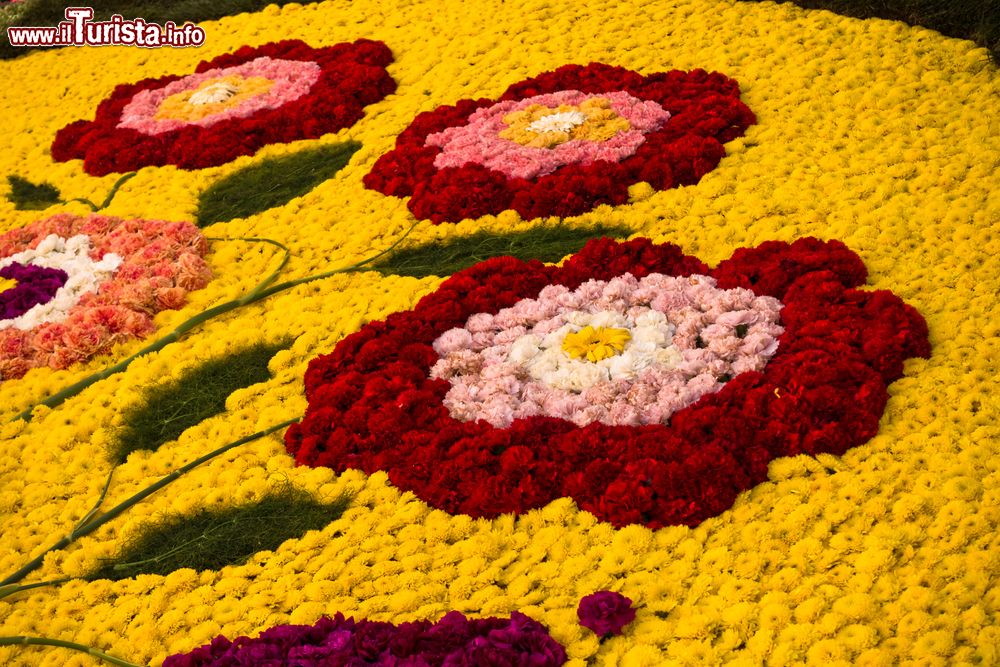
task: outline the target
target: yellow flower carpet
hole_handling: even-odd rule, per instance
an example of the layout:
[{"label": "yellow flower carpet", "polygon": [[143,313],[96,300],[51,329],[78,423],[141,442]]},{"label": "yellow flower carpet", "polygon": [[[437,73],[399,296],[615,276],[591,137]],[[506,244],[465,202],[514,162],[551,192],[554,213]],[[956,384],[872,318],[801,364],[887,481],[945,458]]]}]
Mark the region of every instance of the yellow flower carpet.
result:
[{"label": "yellow flower carpet", "polygon": [[[780,456],[730,506],[689,521],[611,521],[565,496],[521,513],[450,511],[359,466],[296,465],[280,429],[202,464],[64,549],[53,551],[18,584],[69,579],[0,596],[0,636],[48,637],[83,644],[134,663],[155,665],[224,637],[255,636],[274,625],[315,623],[326,614],[389,622],[435,621],[454,609],[474,618],[523,614],[545,626],[573,665],[1000,665],[1000,402],[993,387],[1000,364],[1000,197],[996,189],[1000,152],[1000,75],[984,50],[926,29],[774,4],[708,0],[561,3],[544,0],[333,0],[205,21],[206,43],[200,48],[66,47],[2,62],[0,172],[55,185],[66,196],[100,201],[123,172],[138,170],[100,214],[124,219],[195,221],[200,195],[214,183],[260,161],[350,140],[361,144],[342,171],[286,204],[203,227],[205,242],[185,242],[207,265],[173,277],[184,293],[167,292],[110,350],[87,359],[29,364],[0,382],[0,577],[13,573],[72,531],[95,505],[114,466],[102,509],[110,508],[183,465],[221,446],[307,414],[304,378],[310,361],[367,324],[413,308],[446,279],[357,270],[307,282],[221,315],[54,407],[37,405],[60,390],[129,356],[209,307],[246,295],[283,261],[279,247],[234,238],[269,238],[287,246],[291,257],[279,280],[292,280],[364,262],[406,236],[404,246],[441,244],[484,231],[498,235],[560,225],[583,231],[600,224],[623,228],[617,239],[648,238],[715,267],[741,249],[811,237],[840,242],[868,268],[859,291],[887,290],[926,320],[930,355],[909,353],[873,432],[842,454]],[[366,179],[418,114],[467,99],[495,101],[514,84],[568,65],[622,67],[643,77],[673,70],[718,72],[738,83],[738,99],[756,118],[728,137],[717,165],[671,185],[651,185],[645,172],[633,171],[625,202],[613,197],[567,214],[532,215],[515,203],[472,216],[425,201]],[[317,49],[364,39],[385,43],[392,55],[384,69],[397,85],[363,101],[363,115],[318,132],[268,141],[253,155],[224,156],[208,167],[169,160],[131,166],[101,161],[53,158],[56,133],[75,120],[90,121],[118,84],[193,72],[200,61],[290,38]],[[171,517],[245,504],[289,483],[321,501],[351,494],[342,517],[238,565],[111,579],[88,577],[146,525]],[[270,379],[231,393],[225,409],[154,451],[135,451],[116,466],[109,451],[126,413],[148,390],[233,351],[293,337],[295,342],[270,359]],[[637,617],[613,637],[582,628],[576,612],[580,598],[599,591],[617,591],[632,600]],[[562,150],[593,104],[580,97],[550,103],[559,114],[522,113],[517,132],[560,131],[560,138],[521,150]],[[99,659],[55,646],[4,646],[2,665],[94,665]],[[628,127],[670,127],[629,94],[607,94],[616,120],[597,140]],[[27,211],[3,201],[0,233],[63,213],[86,219],[91,209],[78,201]],[[578,349],[573,363],[611,363],[629,342],[627,330],[592,353]],[[141,122],[188,122],[205,114],[183,110]],[[539,90],[508,97],[495,122]],[[224,108],[231,91],[222,85],[209,102]],[[593,320],[591,332],[632,326]],[[450,135],[436,143],[447,157]],[[306,68],[294,77],[325,76]],[[15,417],[36,405],[30,420]]]}]

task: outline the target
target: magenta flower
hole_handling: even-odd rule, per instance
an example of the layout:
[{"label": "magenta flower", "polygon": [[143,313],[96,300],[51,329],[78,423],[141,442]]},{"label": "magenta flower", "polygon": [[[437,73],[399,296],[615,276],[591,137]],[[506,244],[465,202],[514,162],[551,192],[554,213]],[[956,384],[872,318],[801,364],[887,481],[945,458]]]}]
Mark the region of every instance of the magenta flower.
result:
[{"label": "magenta flower", "polygon": [[339,613],[332,618],[324,617],[312,625],[280,625],[268,629],[255,638],[243,636],[231,641],[220,635],[208,645],[196,648],[185,654],[172,655],[164,661],[163,667],[318,667],[374,665],[388,667],[558,667],[567,661],[565,649],[550,636],[545,626],[518,612],[512,612],[509,618],[490,618],[470,619],[454,610],[434,623],[425,620],[397,624],[348,618]]},{"label": "magenta flower", "polygon": [[578,608],[578,616],[581,624],[594,632],[601,637],[621,634],[623,628],[635,619],[636,612],[632,605],[632,600],[616,592],[610,591],[599,591],[581,599]]}]

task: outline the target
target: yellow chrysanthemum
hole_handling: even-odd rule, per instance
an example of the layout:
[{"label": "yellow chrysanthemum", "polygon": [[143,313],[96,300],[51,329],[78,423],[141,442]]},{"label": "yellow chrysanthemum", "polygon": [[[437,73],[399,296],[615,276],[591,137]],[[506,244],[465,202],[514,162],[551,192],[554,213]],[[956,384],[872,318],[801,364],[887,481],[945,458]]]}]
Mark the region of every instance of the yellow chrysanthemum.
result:
[{"label": "yellow chrysanthemum", "polygon": [[597,362],[622,353],[627,343],[632,337],[628,329],[586,326],[578,331],[567,334],[562,342],[562,348],[571,358],[585,358],[592,362]]}]

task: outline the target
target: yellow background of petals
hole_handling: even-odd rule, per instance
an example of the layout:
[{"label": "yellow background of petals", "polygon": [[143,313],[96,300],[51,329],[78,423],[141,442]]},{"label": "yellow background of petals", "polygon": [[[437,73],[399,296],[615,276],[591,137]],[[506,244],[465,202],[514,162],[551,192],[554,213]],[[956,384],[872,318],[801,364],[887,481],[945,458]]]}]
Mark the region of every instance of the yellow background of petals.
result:
[{"label": "yellow background of petals", "polygon": [[[361,178],[416,114],[464,98],[494,97],[518,80],[567,63],[607,62],[644,73],[701,67],[734,76],[759,120],[698,185],[657,193],[643,183],[632,187],[633,203],[571,218],[568,225],[621,224],[715,264],[740,247],[810,235],[844,241],[866,261],[872,288],[891,289],[927,317],[934,354],[906,364],[906,376],[892,385],[879,436],[844,455],[774,461],[769,480],[741,497],[731,511],[695,527],[612,529],[563,499],[520,517],[487,521],[447,515],[388,485],[386,476],[295,467],[276,436],[257,441],[205,465],[66,551],[50,557],[31,580],[83,574],[146,522],[170,513],[242,502],[288,480],[324,498],[351,489],[357,499],[342,519],[238,567],[43,588],[0,600],[0,635],[42,634],[89,644],[135,661],[154,663],[223,635],[254,634],[278,622],[308,623],[335,611],[381,620],[435,619],[451,608],[485,616],[519,610],[549,625],[574,665],[791,664],[998,664],[1000,660],[1000,451],[995,380],[1000,362],[1000,197],[995,188],[1000,157],[999,75],[981,48],[897,23],[862,21],[775,4],[696,0],[661,3],[342,0],[205,22],[207,45],[194,49],[67,48],[0,63],[5,131],[0,138],[0,171],[58,185],[66,196],[101,200],[116,177],[86,177],[79,161],[54,164],[47,151],[55,130],[92,112],[117,83],[192,70],[198,61],[239,48],[293,36],[318,47],[363,37],[384,40],[394,52],[398,92],[371,106],[357,125],[320,141],[274,146],[221,167],[190,172],[169,167],[144,169],[121,190],[109,214],[190,220],[200,191],[240,167],[318,143],[355,139],[364,144],[341,174],[284,207],[209,228],[209,236],[273,236],[295,251],[287,276],[300,276],[356,261],[386,247],[412,223],[404,201],[363,189]],[[0,426],[0,572],[11,572],[71,528],[95,500],[108,470],[105,445],[140,390],[253,341],[297,334],[295,345],[272,360],[273,380],[232,394],[227,415],[210,419],[154,453],[136,453],[115,472],[107,507],[168,471],[226,442],[304,412],[301,377],[308,361],[366,322],[408,307],[440,282],[363,273],[308,284],[210,324],[29,423]],[[239,242],[213,241],[215,280],[181,311],[156,316],[161,332],[213,304],[246,292],[279,262],[273,251]],[[620,590],[640,606],[626,634],[602,643],[575,622],[578,598],[600,589]],[[0,387],[2,418],[108,363],[106,357],[63,371],[38,370]],[[483,230],[523,230],[555,220],[522,221],[510,213],[454,225],[418,225],[412,240],[430,243]],[[58,649],[0,649],[0,664],[91,665],[95,660]],[[0,229],[15,228],[40,217],[0,201]],[[135,342],[116,348],[117,359],[142,346]]]}]

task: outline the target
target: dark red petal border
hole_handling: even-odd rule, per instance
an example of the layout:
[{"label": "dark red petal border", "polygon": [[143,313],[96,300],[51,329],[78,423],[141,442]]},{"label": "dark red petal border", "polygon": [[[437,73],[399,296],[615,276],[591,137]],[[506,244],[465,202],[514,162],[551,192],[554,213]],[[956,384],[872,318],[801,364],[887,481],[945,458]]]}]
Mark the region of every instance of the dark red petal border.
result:
[{"label": "dark red petal border", "polygon": [[[393,484],[446,511],[481,517],[523,512],[564,496],[574,497],[580,507],[617,526],[639,522],[653,528],[674,524],[694,525],[729,508],[738,494],[766,479],[769,460],[797,454],[840,453],[873,437],[887,400],[886,385],[901,375],[905,358],[930,355],[924,318],[890,292],[855,290],[867,277],[861,259],[840,242],[804,238],[793,243],[771,242],[741,250],[712,270],[675,246],[639,239],[622,243],[599,238],[558,267],[504,257],[488,260],[452,276],[414,308],[371,323],[341,341],[331,353],[312,360],[304,378],[309,405],[304,421],[289,428],[285,444],[300,465],[387,472]],[[740,374],[719,391],[676,413],[669,424],[629,427],[593,423],[583,428],[559,419],[543,417],[517,420],[507,429],[453,419],[441,403],[450,383],[428,378],[437,357],[430,343],[477,312],[495,313],[555,282],[573,288],[590,279],[606,280],[626,272],[641,277],[654,272],[670,275],[713,275],[723,289],[739,286],[783,300],[781,346],[764,371]]]},{"label": "dark red petal border", "polygon": [[395,90],[396,84],[384,68],[393,61],[391,52],[383,42],[362,39],[354,42],[314,49],[300,40],[287,40],[254,47],[247,46],[198,64],[195,73],[239,65],[263,56],[282,59],[315,62],[321,67],[320,77],[306,94],[279,107],[262,111],[246,118],[224,120],[209,126],[193,125],[155,135],[148,135],[129,128],[117,128],[123,110],[138,92],[162,87],[187,75],[171,75],[118,86],[98,107],[93,121],[79,120],[59,130],[51,147],[52,156],[57,162],[83,158],[85,172],[96,176],[170,164],[186,169],[195,169],[221,165],[243,155],[251,155],[267,144],[316,138],[352,125],[363,116],[363,107],[380,100]]},{"label": "dark red petal border", "polygon": [[[419,114],[397,139],[395,149],[380,157],[364,180],[366,187],[395,197],[411,196],[408,206],[416,217],[439,223],[478,217],[513,208],[525,219],[547,216],[568,216],[586,212],[601,204],[622,204],[628,201],[628,186],[645,180],[658,189],[695,184],[726,155],[722,144],[742,135],[757,119],[747,106],[740,101],[738,83],[718,73],[672,71],[644,76],[620,67],[593,62],[588,66],[568,65],[512,85],[499,99],[461,100],[454,105]],[[438,169],[433,162],[442,149],[424,145],[428,135],[464,124],[475,111],[501,101],[516,100],[569,89],[593,94],[624,91],[638,98],[658,102],[672,117],[659,131],[650,132],[636,152],[618,164],[600,160],[586,166],[567,165],[548,175],[532,180],[513,178],[476,164]]]}]

